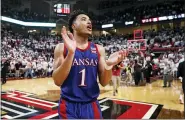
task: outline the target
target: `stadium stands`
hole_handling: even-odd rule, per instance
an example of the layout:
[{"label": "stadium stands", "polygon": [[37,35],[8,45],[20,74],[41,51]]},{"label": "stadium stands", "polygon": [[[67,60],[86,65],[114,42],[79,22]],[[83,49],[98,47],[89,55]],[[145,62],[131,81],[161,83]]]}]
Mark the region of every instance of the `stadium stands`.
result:
[{"label": "stadium stands", "polygon": [[[30,34],[26,35],[18,33],[7,28],[6,26],[2,25],[1,38],[1,44],[2,50],[1,54],[2,58],[3,58],[1,62],[8,59],[10,60],[10,69],[9,73],[15,73],[15,64],[20,62],[23,69],[23,76],[25,71],[24,70],[28,61],[32,62],[33,67],[33,71],[34,76],[47,76],[48,70],[51,74],[52,69],[53,55],[54,49],[57,44],[62,41],[60,36],[45,35],[39,34]],[[153,6],[144,5],[139,7],[126,9],[123,11],[112,11],[105,14],[101,16],[97,16],[91,12],[90,14],[97,19],[93,19],[93,24],[114,23],[120,23],[126,21],[133,20],[137,22],[144,18],[147,18],[159,16],[181,14],[184,10],[183,6],[185,1],[174,1],[176,2],[169,1],[165,1],[165,3],[158,3],[157,5]],[[175,28],[168,28],[162,29],[158,31],[152,30],[147,30],[143,31],[143,39],[147,39],[147,48],[146,52],[150,51],[151,52],[165,52],[166,50],[175,52],[174,54],[185,45],[183,40],[185,39],[185,29],[177,27]],[[90,40],[96,43],[104,46],[106,50],[107,56],[113,52],[122,49],[127,48],[127,40],[133,39],[133,34],[127,34],[125,35],[108,35],[94,36],[90,37]],[[9,8],[8,3],[2,6],[2,15],[16,19],[26,21],[49,22],[49,17],[43,14],[32,13],[32,12],[26,10],[24,11],[17,11]],[[14,2],[17,6],[21,6],[21,2]]]}]

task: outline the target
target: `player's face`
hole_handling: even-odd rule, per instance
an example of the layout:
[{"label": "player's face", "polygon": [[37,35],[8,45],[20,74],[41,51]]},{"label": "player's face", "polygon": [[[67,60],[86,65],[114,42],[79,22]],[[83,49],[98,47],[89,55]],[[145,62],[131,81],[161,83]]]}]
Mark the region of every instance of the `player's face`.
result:
[{"label": "player's face", "polygon": [[88,35],[88,36],[92,34],[92,24],[90,19],[87,15],[83,14],[79,15],[78,15],[74,23],[74,30],[79,34],[84,35]]}]

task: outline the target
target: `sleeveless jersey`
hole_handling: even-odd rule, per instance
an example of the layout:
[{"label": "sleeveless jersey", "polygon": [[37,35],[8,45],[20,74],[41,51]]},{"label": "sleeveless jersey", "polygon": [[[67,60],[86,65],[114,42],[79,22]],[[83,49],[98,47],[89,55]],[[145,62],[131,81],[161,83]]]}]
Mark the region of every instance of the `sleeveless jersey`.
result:
[{"label": "sleeveless jersey", "polygon": [[[87,48],[83,50],[78,48],[77,47],[75,53],[74,58],[72,64],[72,66],[68,75],[64,82],[61,86],[61,97],[67,100],[77,102],[90,102],[94,100],[96,100],[99,95],[99,91],[100,92],[97,80],[98,68],[99,57],[99,53],[97,47],[94,43],[90,42],[89,42]],[[67,50],[65,46],[64,47],[64,57],[66,56],[68,51]]]}]

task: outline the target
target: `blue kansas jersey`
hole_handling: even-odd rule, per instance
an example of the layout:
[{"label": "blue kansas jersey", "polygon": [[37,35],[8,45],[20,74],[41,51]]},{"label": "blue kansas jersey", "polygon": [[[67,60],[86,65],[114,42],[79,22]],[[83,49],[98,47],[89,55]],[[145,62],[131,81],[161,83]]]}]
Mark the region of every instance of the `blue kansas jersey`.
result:
[{"label": "blue kansas jersey", "polygon": [[[72,65],[71,69],[68,76],[64,82],[61,87],[61,97],[67,100],[77,102],[89,102],[95,100],[96,100],[99,95],[99,91],[100,92],[97,80],[98,68],[99,57],[99,53],[97,48],[95,44],[91,42],[89,42],[88,47],[84,50],[82,50],[78,48],[76,49],[75,54]],[[64,46],[64,58],[67,54],[67,50]]]}]

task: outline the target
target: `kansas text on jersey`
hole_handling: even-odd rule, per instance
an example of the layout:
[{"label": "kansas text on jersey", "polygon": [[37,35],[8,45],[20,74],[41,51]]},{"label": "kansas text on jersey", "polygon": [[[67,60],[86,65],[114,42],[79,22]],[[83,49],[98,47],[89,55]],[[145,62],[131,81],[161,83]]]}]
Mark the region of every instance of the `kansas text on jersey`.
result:
[{"label": "kansas text on jersey", "polygon": [[[76,49],[72,65],[68,76],[64,82],[61,87],[61,97],[70,101],[79,102],[90,102],[94,100],[96,100],[99,95],[99,87],[97,81],[98,65],[99,57],[99,53],[97,47],[94,43],[90,42],[89,42],[87,48],[83,50],[78,48]],[[64,58],[67,54],[67,50],[65,46],[64,47]]]}]

